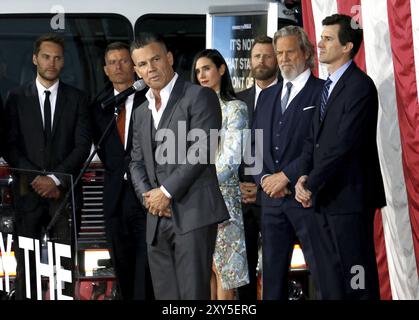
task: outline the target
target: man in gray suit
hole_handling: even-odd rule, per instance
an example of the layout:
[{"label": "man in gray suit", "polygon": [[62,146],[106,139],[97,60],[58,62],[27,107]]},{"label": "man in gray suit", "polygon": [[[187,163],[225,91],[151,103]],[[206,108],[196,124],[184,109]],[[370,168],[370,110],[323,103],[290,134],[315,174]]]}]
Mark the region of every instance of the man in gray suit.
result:
[{"label": "man in gray suit", "polygon": [[217,132],[221,127],[221,111],[218,99],[213,90],[188,83],[178,77],[173,68],[173,55],[168,50],[162,38],[152,34],[141,34],[131,47],[131,54],[137,74],[150,88],[146,95],[147,100],[134,112],[132,160],[129,167],[132,181],[137,196],[147,209],[147,239],[149,262],[156,299],[210,299],[210,274],[217,230],[217,224],[230,218],[219,188],[214,163],[217,141]]}]

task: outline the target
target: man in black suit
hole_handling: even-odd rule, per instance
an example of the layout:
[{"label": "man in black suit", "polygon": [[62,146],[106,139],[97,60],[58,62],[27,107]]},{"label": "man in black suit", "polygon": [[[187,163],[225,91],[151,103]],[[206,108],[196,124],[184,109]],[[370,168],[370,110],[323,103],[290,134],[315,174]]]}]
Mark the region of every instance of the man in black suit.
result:
[{"label": "man in black suit", "polygon": [[297,182],[299,158],[301,154],[303,142],[307,135],[318,100],[323,81],[313,76],[311,70],[314,65],[314,49],[303,29],[295,26],[287,26],[277,31],[274,36],[274,46],[280,70],[284,80],[273,86],[262,91],[260,95],[255,119],[253,125],[254,130],[263,130],[263,139],[254,139],[256,154],[263,154],[263,171],[253,177],[262,190],[258,191],[257,202],[262,206],[263,276],[263,300],[288,300],[288,274],[292,251],[298,236],[318,292],[318,298],[325,299],[335,297],[334,292],[328,285],[327,277],[334,277],[330,267],[333,262],[329,258],[331,247],[326,245],[331,239],[319,237],[319,228],[312,209],[304,209],[292,196],[290,186]]},{"label": "man in black suit", "polygon": [[[122,105],[117,119],[99,147],[98,153],[105,169],[104,192],[104,212],[107,238],[109,243],[112,260],[121,291],[122,298],[126,300],[152,298],[151,280],[146,276],[149,272],[147,261],[147,249],[145,239],[146,213],[136,196],[131,181],[127,175],[132,143],[132,125],[131,116],[137,107],[145,101],[145,90],[131,94]],[[105,51],[105,63],[104,70],[112,84],[112,88],[106,91],[104,95],[93,103],[91,109],[91,113],[94,143],[98,142],[114,115],[114,106],[102,109],[100,104],[103,100],[115,95],[131,87],[134,82],[134,68],[129,49],[129,45],[119,42],[115,42],[108,45]]]},{"label": "man in black suit", "polygon": [[189,299],[210,300],[210,278],[218,224],[228,219],[229,215],[219,187],[214,162],[218,138],[217,132],[221,127],[222,118],[220,105],[216,93],[211,89],[192,84],[181,79],[173,69],[173,56],[160,36],[149,34],[141,34],[131,46],[131,53],[137,73],[150,88],[146,94],[147,101],[135,111],[134,115],[132,160],[129,167],[133,184],[138,198],[142,200],[148,211],[147,218],[147,236],[148,254],[154,290],[157,299]]},{"label": "man in black suit", "polygon": [[[43,174],[16,172],[13,186],[15,207],[15,235],[39,239],[63,197],[70,187],[69,175],[77,175],[89,154],[91,143],[86,95],[79,90],[66,84],[59,80],[60,73],[64,65],[64,40],[56,34],[47,34],[37,39],[34,45],[33,62],[37,69],[37,78],[33,81],[10,91],[6,104],[8,130],[7,135],[7,150],[6,159],[11,167],[27,170],[35,170]],[[71,244],[71,236],[69,224],[70,212],[63,211],[50,233],[51,241],[60,243]],[[25,270],[23,251],[18,248],[18,241],[14,241],[17,261],[16,299],[25,299]],[[34,267],[33,250],[30,254],[31,282],[31,298],[36,299],[36,287]],[[64,264],[71,266],[66,258]]]},{"label": "man in black suit", "polygon": [[[257,300],[257,274],[258,256],[260,237],[260,208],[256,201],[257,187],[253,180],[252,176],[244,174],[245,163],[239,167],[240,188],[242,196],[242,204],[246,249],[249,272],[249,284],[243,286],[238,288],[239,300]],[[249,117],[249,127],[252,128],[254,114],[256,109],[258,97],[261,91],[266,88],[276,84],[278,81],[278,66],[271,38],[267,36],[258,36],[253,43],[250,54],[251,74],[254,79],[254,85],[247,89],[237,93],[237,97],[247,104]]]},{"label": "man in black suit", "polygon": [[386,202],[376,143],[376,132],[378,108],[378,97],[376,88],[371,78],[359,69],[352,60],[358,51],[362,41],[362,29],[352,27],[351,17],[336,14],[323,19],[323,31],[318,46],[320,50],[319,61],[328,65],[329,76],[322,90],[320,107],[314,115],[311,132],[305,144],[301,165],[301,176],[296,185],[296,199],[306,207],[314,207],[315,211],[324,217],[329,225],[340,266],[341,275],[340,280],[344,290],[343,294],[345,299],[379,299],[378,279],[373,240],[373,223],[375,210],[384,206]]}]

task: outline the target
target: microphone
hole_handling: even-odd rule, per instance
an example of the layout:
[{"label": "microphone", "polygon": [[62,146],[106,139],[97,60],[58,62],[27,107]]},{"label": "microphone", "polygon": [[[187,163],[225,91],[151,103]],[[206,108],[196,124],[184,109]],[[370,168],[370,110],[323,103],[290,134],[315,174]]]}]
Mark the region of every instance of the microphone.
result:
[{"label": "microphone", "polygon": [[146,86],[144,80],[140,79],[133,83],[133,85],[127,89],[121,92],[117,95],[111,97],[102,102],[101,105],[102,109],[104,109],[110,105],[117,105],[121,103],[130,95],[135,92],[143,90]]}]

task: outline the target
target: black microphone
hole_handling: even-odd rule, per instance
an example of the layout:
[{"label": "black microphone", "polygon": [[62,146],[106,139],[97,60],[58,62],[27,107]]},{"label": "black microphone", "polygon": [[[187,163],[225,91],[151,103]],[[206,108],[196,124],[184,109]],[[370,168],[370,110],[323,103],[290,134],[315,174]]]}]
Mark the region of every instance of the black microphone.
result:
[{"label": "black microphone", "polygon": [[147,87],[144,81],[145,80],[140,79],[133,83],[133,85],[127,89],[121,92],[117,95],[111,97],[107,99],[103,102],[101,104],[102,109],[104,109],[110,105],[116,106],[124,101],[128,96],[137,91],[140,91]]}]

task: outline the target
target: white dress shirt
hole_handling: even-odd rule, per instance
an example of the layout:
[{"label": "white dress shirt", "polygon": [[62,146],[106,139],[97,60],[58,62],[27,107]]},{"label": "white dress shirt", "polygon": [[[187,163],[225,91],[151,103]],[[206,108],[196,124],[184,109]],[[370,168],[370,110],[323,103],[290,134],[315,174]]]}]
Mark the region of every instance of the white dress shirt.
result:
[{"label": "white dress shirt", "polygon": [[[256,109],[256,105],[257,105],[258,98],[260,94],[263,89],[258,86],[257,82],[255,82],[255,100],[254,109]],[[276,77],[275,80],[269,85],[265,88],[265,89],[274,85],[278,83],[278,79]]]},{"label": "white dress shirt", "polygon": [[[149,103],[148,108],[152,111],[153,122],[155,129],[157,129],[163,113],[166,108],[170,95],[176,82],[178,78],[178,74],[175,72],[174,76],[168,84],[164,88],[160,90],[161,105],[158,111],[156,109],[156,103],[154,95],[151,89],[147,90],[146,97]],[[172,198],[170,194],[162,184],[159,189],[169,198]]]},{"label": "white dress shirt", "polygon": [[45,91],[47,90],[51,92],[50,96],[51,112],[51,130],[53,127],[53,122],[58,91],[59,81],[58,81],[48,88],[45,88],[40,82],[38,78],[36,80],[36,85],[38,94],[40,109],[43,123],[43,127],[45,124],[44,115],[44,111]]},{"label": "white dress shirt", "polygon": [[161,105],[158,111],[157,112],[156,105],[156,101],[153,93],[151,89],[147,90],[146,97],[149,103],[148,107],[152,112],[153,121],[155,129],[157,129],[163,113],[167,105],[169,98],[174,86],[177,79],[178,79],[178,75],[179,74],[175,73],[173,78],[172,79],[164,88],[160,90]]},{"label": "white dress shirt", "polygon": [[311,70],[308,68],[294,79],[294,80],[290,81],[285,79],[283,80],[283,84],[281,96],[281,101],[284,96],[285,96],[287,90],[286,83],[291,82],[293,86],[292,86],[290,94],[286,108],[288,107],[291,102],[304,87],[309,78],[311,74]]},{"label": "white dress shirt", "polygon": [[[292,100],[297,96],[299,92],[303,89],[311,74],[311,70],[308,68],[294,79],[295,80],[289,81],[285,79],[283,80],[283,84],[281,96],[281,100],[282,100],[286,93],[287,89],[286,84],[290,81],[293,85],[291,89],[290,95],[286,107],[287,108]],[[263,176],[262,175],[260,182],[261,185],[262,183],[264,178],[271,175],[272,174],[267,174]]]},{"label": "white dress shirt", "polygon": [[[44,87],[41,83],[37,76],[36,81],[36,86],[38,94],[39,102],[40,109],[42,118],[43,126],[45,125],[44,109],[45,95],[45,91],[47,90],[51,92],[49,99],[50,99],[51,111],[51,131],[53,128],[53,121],[55,112],[55,108],[57,99],[58,88],[59,84],[59,80],[50,87],[48,88]],[[54,182],[58,187],[61,183],[58,178],[54,175],[50,174],[52,175],[48,175]]]}]

